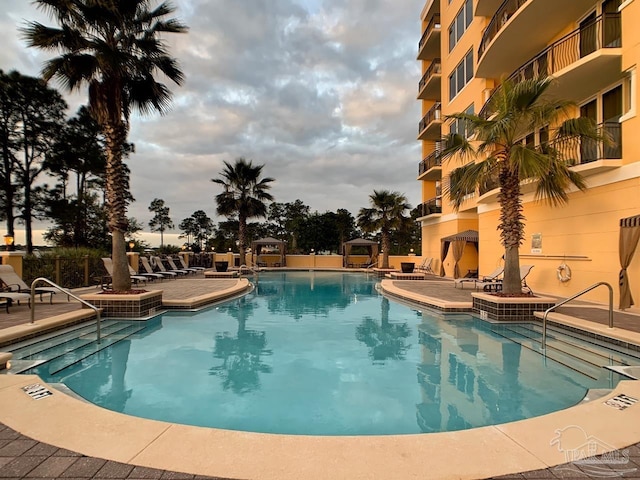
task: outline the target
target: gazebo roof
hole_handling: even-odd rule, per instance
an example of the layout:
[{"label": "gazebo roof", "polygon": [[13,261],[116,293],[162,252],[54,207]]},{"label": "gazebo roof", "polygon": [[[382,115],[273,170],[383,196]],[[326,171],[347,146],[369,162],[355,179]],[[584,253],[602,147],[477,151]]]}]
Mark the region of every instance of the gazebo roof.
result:
[{"label": "gazebo roof", "polygon": [[251,243],[254,245],[277,245],[282,244],[285,242],[283,240],[279,240],[272,237],[267,237],[262,239],[256,240]]},{"label": "gazebo roof", "polygon": [[377,245],[377,242],[360,238],[356,238],[358,239],[353,239],[346,242],[345,241],[345,245],[352,245],[350,246],[359,245],[366,245],[364,246],[373,245]]},{"label": "gazebo roof", "polygon": [[441,242],[451,242],[461,240],[474,243],[478,243],[479,239],[478,231],[474,230],[468,230],[461,232],[445,237],[441,238]]}]

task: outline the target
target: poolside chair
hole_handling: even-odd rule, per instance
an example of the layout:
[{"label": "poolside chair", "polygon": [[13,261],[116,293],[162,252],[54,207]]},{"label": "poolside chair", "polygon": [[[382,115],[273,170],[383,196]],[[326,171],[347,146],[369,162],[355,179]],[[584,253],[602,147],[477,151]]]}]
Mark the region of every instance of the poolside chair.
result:
[{"label": "poolside chair", "polygon": [[160,280],[164,279],[164,276],[160,274],[156,273],[140,272],[136,272],[130,265],[129,267],[129,272],[131,276],[142,276],[148,279],[149,280],[155,280],[160,279]]},{"label": "poolside chair", "polygon": [[433,259],[432,257],[428,257],[423,260],[423,261],[419,266],[415,267],[416,272],[417,271],[422,272],[429,274],[434,274],[434,272],[431,266]]},{"label": "poolside chair", "polygon": [[[103,263],[107,272],[109,276],[113,277],[113,262],[110,257],[102,258]],[[130,277],[133,282],[137,284],[137,283],[142,282],[146,283],[147,279],[148,278],[141,275],[131,274]],[[132,267],[129,266],[130,272]]]},{"label": "poolside chair", "polygon": [[478,282],[478,271],[476,270],[469,270],[467,274],[464,277],[460,278],[454,280],[454,287],[457,288],[459,284],[461,288],[464,289],[464,284],[467,283],[472,283],[475,285],[476,282]]},{"label": "poolside chair", "polygon": [[20,304],[20,300],[27,300],[27,303],[30,309],[31,307],[30,301],[31,297],[30,293],[26,293],[4,292],[0,291],[0,299],[5,299],[6,302],[5,305],[6,312],[9,313],[9,308],[15,300],[16,304]]},{"label": "poolside chair", "polygon": [[527,285],[526,278],[530,273],[534,265],[520,265],[520,276],[522,284],[522,288],[523,292],[529,293],[533,293],[531,288]]},{"label": "poolside chair", "polygon": [[173,272],[161,271],[155,272],[148,258],[146,257],[140,257],[140,261],[142,265],[142,266],[147,273],[151,273],[160,275],[166,278],[170,278],[178,276],[177,275],[177,274]]},{"label": "poolside chair", "polygon": [[173,271],[177,273],[181,272],[186,275],[190,273],[195,273],[195,271],[190,269],[182,269],[178,268],[174,261],[172,257],[168,256],[165,259],[169,265],[171,267],[167,270],[169,271]]},{"label": "poolside chair", "polygon": [[499,278],[504,272],[504,266],[499,266],[493,271],[489,274],[480,277],[475,279],[468,278],[456,279],[456,288],[458,283],[463,287],[464,282],[474,282],[474,286],[478,291],[482,286],[483,290],[489,291],[493,289],[498,290],[501,285],[501,281]]},{"label": "poolside chair", "polygon": [[160,273],[166,272],[167,273],[173,273],[176,275],[185,275],[186,273],[187,272],[179,271],[171,271],[167,269],[163,263],[161,258],[157,256],[153,256],[155,257],[151,257],[154,264],[159,270]]},{"label": "poolside chair", "polygon": [[173,270],[175,272],[182,270],[183,272],[192,273],[194,274],[198,272],[195,268],[188,268],[190,267],[185,268],[181,268],[176,265],[176,262],[173,261],[173,257],[167,257],[167,262],[171,268],[170,267],[169,271]]},{"label": "poolside chair", "polygon": [[[532,293],[532,289],[528,286],[526,282],[526,278],[529,274],[534,266],[532,265],[520,265],[520,277],[522,284],[522,293]],[[481,286],[482,286],[484,291],[489,291],[493,290],[497,291],[502,290],[502,281],[488,282],[483,282]],[[479,281],[477,285],[481,285]]]},{"label": "poolside chair", "polygon": [[185,269],[189,269],[197,271],[195,272],[204,271],[206,267],[195,266],[191,266],[191,267],[185,262],[184,258],[180,255],[177,256],[177,257],[179,261],[182,268]]},{"label": "poolside chair", "polygon": [[[0,265],[0,281],[6,285],[10,293],[30,293],[31,289],[14,270],[12,266],[8,265]],[[44,294],[50,294],[50,303],[52,303],[53,294],[56,294],[59,290],[53,287],[36,287],[35,293],[39,294],[41,302]]]}]

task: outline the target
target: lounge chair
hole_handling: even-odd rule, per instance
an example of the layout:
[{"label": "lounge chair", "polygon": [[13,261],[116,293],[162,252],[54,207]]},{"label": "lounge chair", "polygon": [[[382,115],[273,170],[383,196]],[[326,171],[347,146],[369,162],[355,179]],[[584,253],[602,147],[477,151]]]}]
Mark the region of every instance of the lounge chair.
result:
[{"label": "lounge chair", "polygon": [[182,273],[186,275],[190,273],[196,273],[196,271],[195,270],[187,269],[182,269],[178,268],[174,261],[172,257],[166,256],[166,260],[170,267],[167,271],[172,271],[178,273],[182,272]]},{"label": "lounge chair", "polygon": [[140,257],[140,261],[146,273],[153,274],[157,274],[162,276],[166,278],[176,277],[178,275],[177,274],[173,272],[161,271],[155,272],[147,257]]},{"label": "lounge chair", "polygon": [[173,273],[177,275],[184,275],[187,273],[183,271],[173,271],[167,270],[167,269],[163,263],[161,258],[157,256],[154,257],[151,257],[154,264],[159,270],[160,273],[166,272],[167,273]]},{"label": "lounge chair", "polygon": [[187,264],[182,256],[178,255],[178,259],[183,269],[189,269],[197,271],[195,272],[204,271],[206,267],[195,266],[191,266],[187,265]]},{"label": "lounge chair", "polygon": [[27,303],[30,309],[31,305],[30,304],[31,295],[29,293],[25,293],[5,292],[0,291],[0,299],[5,299],[6,301],[5,308],[7,313],[9,313],[9,308],[14,301],[19,304],[21,300],[27,300]]},{"label": "lounge chair", "polygon": [[[14,270],[12,266],[8,265],[0,265],[0,279],[9,289],[9,293],[21,293],[30,294],[31,289]],[[53,294],[57,293],[59,289],[52,287],[36,287],[35,293],[39,294],[41,302],[44,294],[50,294],[50,303],[52,303]]]},{"label": "lounge chair", "polygon": [[[532,265],[520,265],[520,277],[522,285],[522,289],[523,293],[532,293],[531,289],[526,282],[526,278],[529,274],[534,266]],[[489,291],[493,290],[497,291],[502,290],[502,280],[498,281],[492,282],[483,282],[485,283],[478,282],[475,287],[478,288],[478,286],[482,286],[484,291]]]},{"label": "lounge chair", "polygon": [[171,268],[168,270],[171,271],[177,272],[181,271],[183,272],[196,274],[198,272],[196,269],[192,268],[179,268],[173,260],[173,257],[167,257],[167,262]]},{"label": "lounge chair", "polygon": [[[109,276],[113,277],[113,263],[111,257],[102,258],[103,263],[107,272]],[[140,282],[146,283],[147,277],[141,275],[131,274],[130,277],[136,284]],[[131,272],[131,268],[129,265],[130,270]]]},{"label": "lounge chair", "polygon": [[433,259],[432,257],[428,257],[423,260],[423,261],[419,266],[415,267],[415,270],[421,272],[430,274],[434,274],[434,272],[431,266]]},{"label": "lounge chair", "polygon": [[476,276],[474,277],[466,276],[463,278],[457,278],[453,286],[457,288],[460,284],[460,288],[464,288],[464,283],[473,283],[473,286],[478,290],[486,285],[495,285],[500,282],[500,277],[504,272],[504,267],[498,267],[492,272],[488,275],[484,275],[480,277]]},{"label": "lounge chair", "polygon": [[148,279],[149,280],[155,280],[160,279],[160,280],[164,279],[164,276],[160,274],[156,273],[140,272],[136,272],[130,265],[129,267],[129,272],[131,276],[142,276]]}]

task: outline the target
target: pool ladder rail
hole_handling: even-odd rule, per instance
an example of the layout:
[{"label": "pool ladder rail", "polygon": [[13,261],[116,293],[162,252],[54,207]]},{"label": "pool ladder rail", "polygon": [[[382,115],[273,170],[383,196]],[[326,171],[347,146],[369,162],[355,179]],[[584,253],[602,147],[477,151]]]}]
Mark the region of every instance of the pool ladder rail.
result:
[{"label": "pool ladder rail", "polygon": [[600,286],[604,286],[608,287],[609,293],[609,298],[608,319],[609,323],[608,328],[613,328],[613,288],[608,282],[598,282],[568,298],[560,302],[549,308],[544,312],[542,326],[542,336],[541,347],[544,351],[546,348],[547,326],[547,317],[550,312],[567,303],[591,291]]},{"label": "pool ladder rail", "polygon": [[30,294],[31,296],[30,303],[31,301],[30,321],[31,325],[35,323],[35,297],[38,283],[45,283],[65,294],[69,297],[73,298],[81,303],[94,310],[96,314],[96,330],[97,344],[101,343],[101,318],[100,309],[94,305],[79,297],[47,278],[43,277],[37,277],[31,284]]}]

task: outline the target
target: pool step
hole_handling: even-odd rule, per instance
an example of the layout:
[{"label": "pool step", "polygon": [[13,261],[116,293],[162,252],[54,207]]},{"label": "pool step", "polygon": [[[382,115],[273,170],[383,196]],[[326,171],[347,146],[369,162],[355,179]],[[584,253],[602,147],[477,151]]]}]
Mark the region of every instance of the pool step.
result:
[{"label": "pool step", "polygon": [[[561,350],[568,354],[577,356],[582,359],[597,366],[620,365],[640,365],[640,358],[636,355],[630,352],[622,352],[615,349],[615,346],[607,345],[603,342],[594,342],[595,339],[572,332],[566,331],[556,328],[547,328],[547,347],[551,346]],[[516,327],[520,332],[525,332],[529,337],[537,339],[541,344],[542,336],[542,329],[540,325],[534,324],[530,324],[525,326],[521,325]]]},{"label": "pool step", "polygon": [[508,325],[492,325],[491,330],[495,333],[538,353],[543,354],[546,359],[554,361],[565,366],[594,380],[598,380],[607,374],[601,365],[597,365],[583,359],[576,355],[568,353],[562,348],[556,348],[558,344],[548,337],[546,352],[542,352],[540,340],[529,335],[531,331],[526,328],[521,328],[521,324],[510,324]]},{"label": "pool step", "polygon": [[96,341],[95,322],[86,323],[42,339],[39,338],[13,345],[10,351],[14,354],[13,366],[12,370],[16,373],[34,373],[45,372],[53,374],[85,359],[89,356],[121,340],[137,333],[145,328],[145,322],[140,322],[106,320],[101,323],[101,341],[99,345]]},{"label": "pool step", "polygon": [[[44,338],[32,339],[32,342],[21,342],[21,344],[13,345],[8,351],[12,352],[15,359],[49,359],[49,352],[63,348],[67,351],[71,351],[78,347],[96,340],[96,329],[95,322],[88,323],[68,331]],[[131,325],[131,322],[126,322],[110,321],[108,320],[101,323],[101,338],[117,332]]]},{"label": "pool step", "polygon": [[120,330],[114,335],[104,335],[100,344],[93,340],[82,345],[76,344],[76,348],[70,351],[64,351],[57,355],[51,356],[46,363],[42,364],[28,372],[36,374],[43,372],[47,375],[54,375],[67,368],[83,361],[92,355],[126,338],[133,336],[145,328],[143,323],[129,325],[125,328]]}]

